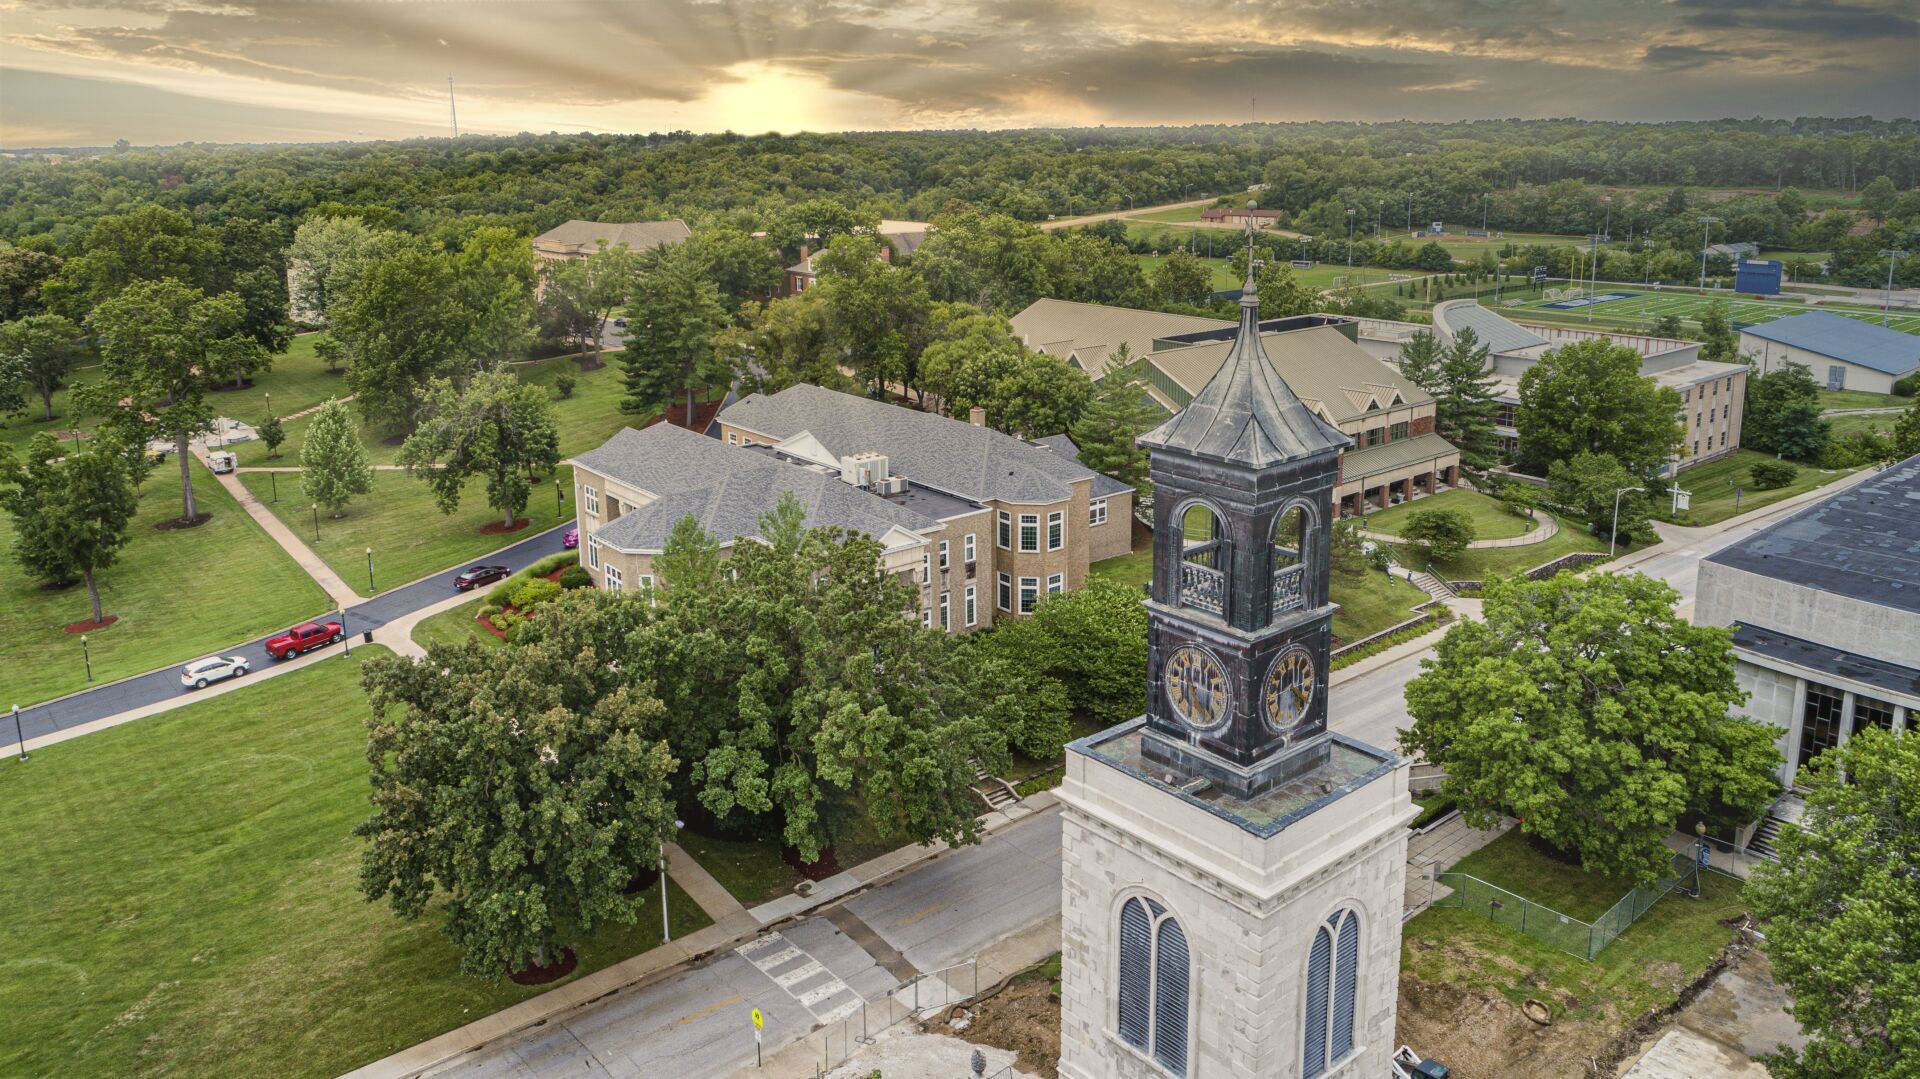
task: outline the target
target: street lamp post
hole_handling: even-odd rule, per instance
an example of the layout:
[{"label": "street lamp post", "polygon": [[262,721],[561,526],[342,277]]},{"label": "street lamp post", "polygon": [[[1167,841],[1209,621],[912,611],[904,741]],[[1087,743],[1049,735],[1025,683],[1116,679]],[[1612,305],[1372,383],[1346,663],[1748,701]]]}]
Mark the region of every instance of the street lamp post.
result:
[{"label": "street lamp post", "polygon": [[277,504],[277,472],[269,471],[270,481],[272,492],[271,500],[273,504]]},{"label": "street lamp post", "polygon": [[[661,836],[659,874],[661,889],[663,942],[671,939],[668,909],[667,872],[667,857],[664,849],[665,837]],[[684,827],[684,821],[677,819],[673,823],[676,832]]]},{"label": "street lamp post", "polygon": [[1711,224],[1721,220],[1715,216],[1702,215],[1696,218],[1703,226],[1703,245],[1701,255],[1701,266],[1699,282],[1699,288],[1704,292],[1705,286],[1706,268],[1710,235]]},{"label": "street lamp post", "polygon": [[320,538],[319,529],[318,507],[317,503],[312,505],[313,522],[314,532],[314,540],[317,544]]},{"label": "street lamp post", "polygon": [[563,498],[561,481],[557,477],[554,481],[554,486],[556,497],[556,519],[557,521],[563,518]]},{"label": "street lamp post", "polygon": [[351,651],[350,638],[350,633],[348,629],[348,623],[347,608],[343,605],[340,609],[341,638],[343,646],[343,656],[350,656]]},{"label": "street lamp post", "polygon": [[87,684],[91,684],[93,680],[91,673],[90,658],[90,648],[88,639],[88,635],[82,633],[80,642],[83,648],[83,662],[85,666]]},{"label": "street lamp post", "polygon": [[1622,495],[1629,492],[1644,492],[1644,487],[1630,487],[1617,490],[1614,501],[1614,507],[1610,530],[1609,556],[1610,560],[1614,556],[1617,537],[1619,508]]},{"label": "street lamp post", "polygon": [[1887,325],[1890,306],[1895,268],[1898,259],[1906,256],[1910,253],[1903,249],[1885,249],[1879,253],[1889,258],[1889,269],[1885,297],[1883,303],[1883,326]]},{"label": "street lamp post", "polygon": [[1348,220],[1348,235],[1347,266],[1351,277],[1353,249],[1353,230],[1356,211],[1349,208],[1346,212]]},{"label": "street lamp post", "polygon": [[29,755],[24,747],[24,740],[20,716],[20,707],[16,703],[10,708],[16,729],[18,759],[23,762],[30,760]]},{"label": "street lamp post", "polygon": [[371,546],[365,548],[369,583],[369,594],[371,595],[377,592],[374,580],[373,560]]}]

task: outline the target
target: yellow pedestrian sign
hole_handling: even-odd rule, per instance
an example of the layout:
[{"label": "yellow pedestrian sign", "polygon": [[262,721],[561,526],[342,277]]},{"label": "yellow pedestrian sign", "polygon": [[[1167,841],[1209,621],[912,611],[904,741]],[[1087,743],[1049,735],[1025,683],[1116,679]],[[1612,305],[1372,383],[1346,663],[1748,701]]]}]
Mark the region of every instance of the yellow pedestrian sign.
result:
[{"label": "yellow pedestrian sign", "polygon": [[764,1015],[758,1007],[752,1009],[751,1015],[753,1024],[757,1031],[764,1029]]},{"label": "yellow pedestrian sign", "polygon": [[756,1068],[761,1067],[762,1032],[764,1027],[764,1016],[760,1009],[756,1007],[751,1010],[751,1017],[754,1029],[754,1035],[756,1047]]}]

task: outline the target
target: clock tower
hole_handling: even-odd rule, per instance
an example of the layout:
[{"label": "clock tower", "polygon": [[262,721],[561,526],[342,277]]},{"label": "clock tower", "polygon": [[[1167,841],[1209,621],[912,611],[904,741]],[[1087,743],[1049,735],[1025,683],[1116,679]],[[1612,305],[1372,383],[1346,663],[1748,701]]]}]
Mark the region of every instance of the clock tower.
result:
[{"label": "clock tower", "polygon": [[1243,795],[1254,794],[1311,767],[1326,755],[1327,677],[1332,607],[1328,595],[1328,547],[1341,452],[1352,440],[1302,403],[1280,376],[1261,344],[1259,309],[1251,259],[1237,332],[1220,370],[1187,407],[1138,441],[1151,451],[1155,541],[1149,636],[1149,685],[1145,752],[1149,757],[1200,770],[1214,783]]},{"label": "clock tower", "polygon": [[1328,730],[1328,556],[1333,492],[1347,439],[1293,394],[1264,350],[1251,268],[1236,333],[1220,369],[1185,409],[1139,440],[1152,452],[1156,538],[1149,615],[1147,714],[1072,743],[1058,795],[1062,808],[1062,1079],[1313,1079],[1384,1075],[1393,1050],[1408,823],[1416,813],[1407,794],[1408,759]]}]

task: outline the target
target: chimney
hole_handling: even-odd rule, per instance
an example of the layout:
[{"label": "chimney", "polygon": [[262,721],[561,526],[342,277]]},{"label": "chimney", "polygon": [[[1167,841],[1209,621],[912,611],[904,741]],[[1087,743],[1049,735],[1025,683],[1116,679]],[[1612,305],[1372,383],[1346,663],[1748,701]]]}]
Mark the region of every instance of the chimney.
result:
[{"label": "chimney", "polygon": [[800,245],[799,252],[799,261],[803,266],[808,262],[809,256],[809,246],[804,242]]},{"label": "chimney", "polygon": [[972,426],[980,427],[984,427],[986,422],[986,413],[984,408],[980,406],[974,406],[970,409],[968,421]]},{"label": "chimney", "polygon": [[883,244],[880,253],[880,257],[883,262],[890,264],[891,260],[892,248],[883,238]]}]

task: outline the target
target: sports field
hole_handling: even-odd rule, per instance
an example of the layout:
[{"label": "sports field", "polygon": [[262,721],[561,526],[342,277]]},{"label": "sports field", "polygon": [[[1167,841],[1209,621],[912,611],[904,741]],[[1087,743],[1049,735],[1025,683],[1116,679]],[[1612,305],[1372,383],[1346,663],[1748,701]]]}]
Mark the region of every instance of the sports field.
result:
[{"label": "sports field", "polygon": [[[1640,328],[1669,313],[1695,325],[1710,303],[1719,300],[1727,302],[1730,318],[1737,324],[1754,325],[1805,312],[1818,310],[1880,325],[1883,316],[1879,309],[1861,305],[1825,303],[1811,304],[1796,300],[1761,300],[1736,297],[1726,292],[1703,294],[1691,289],[1649,289],[1633,286],[1604,286],[1595,296],[1556,300],[1546,295],[1518,305],[1501,305],[1503,311],[1565,324],[1586,324],[1590,308],[1593,323],[1615,327]],[[1894,309],[1886,318],[1887,327],[1920,336],[1920,311]],[[1482,302],[1487,306],[1495,306],[1490,297]]]}]

